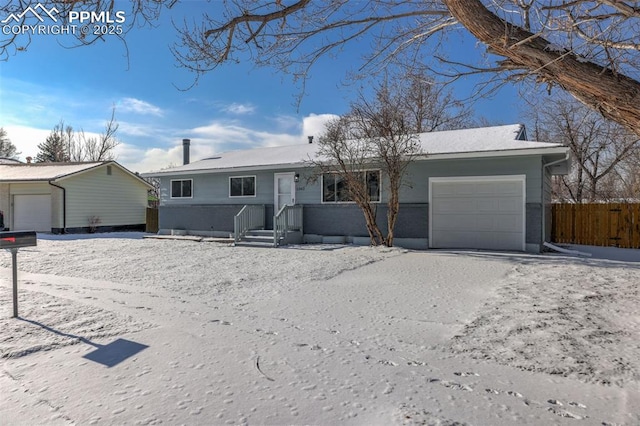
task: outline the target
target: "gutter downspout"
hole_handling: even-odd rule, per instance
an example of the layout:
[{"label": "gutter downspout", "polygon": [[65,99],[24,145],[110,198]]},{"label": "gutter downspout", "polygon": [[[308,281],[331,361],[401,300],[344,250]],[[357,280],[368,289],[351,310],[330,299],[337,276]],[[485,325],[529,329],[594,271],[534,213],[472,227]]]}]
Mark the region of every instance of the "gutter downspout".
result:
[{"label": "gutter downspout", "polygon": [[[544,194],[545,176],[545,170],[549,167],[560,163],[564,161],[568,161],[570,157],[570,151],[568,150],[565,155],[564,159],[557,160],[543,165],[542,170],[543,177],[542,182],[542,194]],[[543,244],[547,242],[546,239],[546,221],[545,206],[543,203],[542,220],[542,238],[541,240]]]},{"label": "gutter downspout", "polygon": [[53,183],[52,181],[48,181],[49,185],[61,189],[63,192],[63,223],[62,234],[66,234],[66,188],[63,187]]}]

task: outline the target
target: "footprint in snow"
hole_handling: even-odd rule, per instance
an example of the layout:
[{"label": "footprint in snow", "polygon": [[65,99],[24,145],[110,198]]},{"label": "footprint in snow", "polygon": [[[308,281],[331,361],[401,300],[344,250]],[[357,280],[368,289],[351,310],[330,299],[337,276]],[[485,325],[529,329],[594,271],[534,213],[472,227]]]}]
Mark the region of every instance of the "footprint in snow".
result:
[{"label": "footprint in snow", "polygon": [[566,410],[554,407],[549,407],[548,410],[549,411],[561,417],[569,418],[578,420],[582,420],[587,418],[587,416],[581,416],[570,412]]},{"label": "footprint in snow", "polygon": [[454,372],[454,375],[463,377],[474,376],[479,376],[479,374],[472,372]]},{"label": "footprint in snow", "polygon": [[444,381],[439,382],[444,386],[451,389],[456,390],[462,390],[470,392],[474,389],[467,385],[458,383],[456,382]]}]

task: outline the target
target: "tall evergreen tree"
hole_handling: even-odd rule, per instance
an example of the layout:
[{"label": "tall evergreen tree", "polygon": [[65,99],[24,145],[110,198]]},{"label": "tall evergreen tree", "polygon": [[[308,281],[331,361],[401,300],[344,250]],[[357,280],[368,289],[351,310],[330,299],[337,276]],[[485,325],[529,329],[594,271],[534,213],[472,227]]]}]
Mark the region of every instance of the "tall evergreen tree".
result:
[{"label": "tall evergreen tree", "polygon": [[10,140],[5,129],[0,126],[0,157],[13,158],[20,154],[17,150],[15,146]]},{"label": "tall evergreen tree", "polygon": [[56,125],[44,142],[38,145],[39,152],[38,153],[35,160],[37,162],[67,162],[70,160],[69,155],[69,147],[71,139],[73,135],[73,129],[69,126],[64,127],[64,122],[62,121],[57,125]]}]

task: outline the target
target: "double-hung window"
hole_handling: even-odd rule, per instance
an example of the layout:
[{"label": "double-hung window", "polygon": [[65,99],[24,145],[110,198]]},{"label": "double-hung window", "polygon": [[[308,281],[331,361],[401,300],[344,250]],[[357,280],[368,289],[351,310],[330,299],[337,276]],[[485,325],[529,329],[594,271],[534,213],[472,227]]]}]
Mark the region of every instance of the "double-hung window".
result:
[{"label": "double-hung window", "polygon": [[192,198],[192,193],[193,179],[185,179],[183,180],[171,180],[171,198]]},{"label": "double-hung window", "polygon": [[[347,183],[339,173],[324,173],[322,176],[322,202],[327,203],[354,202],[348,190]],[[358,173],[365,184],[370,202],[379,202],[381,198],[381,181],[380,177],[381,175],[379,170],[363,171]]]},{"label": "double-hung window", "polygon": [[239,177],[229,177],[229,197],[254,197],[256,194],[256,176],[241,176]]}]

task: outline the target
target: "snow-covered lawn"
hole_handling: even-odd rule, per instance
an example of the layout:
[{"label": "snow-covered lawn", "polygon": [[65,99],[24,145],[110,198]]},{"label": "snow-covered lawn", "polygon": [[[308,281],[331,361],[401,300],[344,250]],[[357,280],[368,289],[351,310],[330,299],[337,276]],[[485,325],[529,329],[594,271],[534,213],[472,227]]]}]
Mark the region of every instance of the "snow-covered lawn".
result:
[{"label": "snow-covered lawn", "polygon": [[[640,251],[595,250],[593,258],[505,253],[434,251],[423,252],[363,247],[310,245],[275,249],[233,247],[220,243],[143,239],[141,233],[54,237],[41,235],[37,247],[19,251],[20,319],[12,319],[10,254],[0,254],[0,424],[437,424],[554,424],[640,425]],[[611,254],[626,261],[602,259]]]}]

